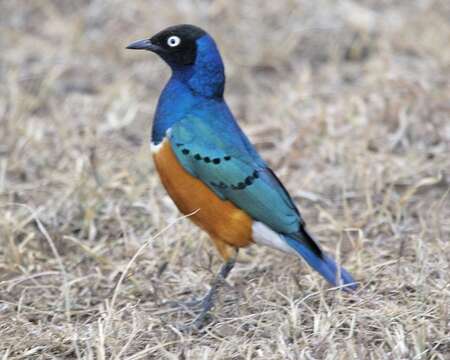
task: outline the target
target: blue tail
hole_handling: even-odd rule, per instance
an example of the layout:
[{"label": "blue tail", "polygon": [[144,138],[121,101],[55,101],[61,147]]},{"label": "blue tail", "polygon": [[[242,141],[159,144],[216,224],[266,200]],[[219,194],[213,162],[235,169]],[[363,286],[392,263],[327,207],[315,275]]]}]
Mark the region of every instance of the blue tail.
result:
[{"label": "blue tail", "polygon": [[308,233],[303,228],[301,235],[302,239],[298,239],[284,235],[284,237],[290,247],[292,247],[297,253],[301,255],[310,266],[317,271],[330,283],[335,286],[345,285],[344,290],[355,290],[358,286],[350,274],[342,267],[339,269],[341,281],[337,281],[338,273],[338,266],[334,260],[322,252]]}]

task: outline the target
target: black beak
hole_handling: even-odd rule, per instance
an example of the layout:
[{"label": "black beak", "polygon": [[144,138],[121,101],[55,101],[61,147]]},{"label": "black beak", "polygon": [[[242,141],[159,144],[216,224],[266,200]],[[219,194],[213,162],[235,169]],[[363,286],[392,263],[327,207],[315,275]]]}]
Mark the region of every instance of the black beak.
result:
[{"label": "black beak", "polygon": [[156,51],[160,49],[160,47],[154,44],[149,40],[151,39],[142,39],[144,40],[139,40],[132,43],[127,46],[126,49],[132,49],[143,50]]}]

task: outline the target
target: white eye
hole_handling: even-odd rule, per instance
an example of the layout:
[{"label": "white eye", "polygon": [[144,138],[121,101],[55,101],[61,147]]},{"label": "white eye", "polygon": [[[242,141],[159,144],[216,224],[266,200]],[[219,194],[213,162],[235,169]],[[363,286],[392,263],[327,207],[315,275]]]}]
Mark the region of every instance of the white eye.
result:
[{"label": "white eye", "polygon": [[172,35],[174,36],[170,36],[167,40],[167,44],[171,47],[175,47],[179,45],[181,41],[181,40],[178,36]]}]

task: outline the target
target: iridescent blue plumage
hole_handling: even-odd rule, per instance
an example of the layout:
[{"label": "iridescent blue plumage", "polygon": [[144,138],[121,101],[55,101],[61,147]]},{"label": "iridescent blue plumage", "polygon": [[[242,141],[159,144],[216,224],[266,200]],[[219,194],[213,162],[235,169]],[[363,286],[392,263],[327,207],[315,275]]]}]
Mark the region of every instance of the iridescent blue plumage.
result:
[{"label": "iridescent blue plumage", "polygon": [[[320,248],[304,228],[304,223],[295,205],[286,190],[254,148],[238,125],[223,98],[225,80],[223,62],[213,40],[209,35],[205,34],[196,39],[196,48],[195,59],[187,65],[178,58],[163,57],[172,69],[172,77],[164,89],[159,100],[152,133],[152,143],[157,144],[167,137],[178,160],[187,172],[199,179],[223,200],[228,200],[248,214],[254,220],[263,223],[280,235],[281,239],[332,284],[350,284],[354,282],[349,273],[343,269],[339,269],[333,260],[322,252]],[[340,280],[336,280],[338,273],[342,274]],[[354,284],[347,287],[355,288]]]},{"label": "iridescent blue plumage", "polygon": [[157,108],[153,125],[152,138],[152,142],[159,143],[164,137],[167,130],[174,124],[188,114],[194,109],[206,108],[215,101],[220,103],[223,96],[225,81],[224,68],[222,60],[214,42],[209,35],[205,35],[197,41],[197,53],[196,62],[191,66],[187,67],[169,63],[172,69],[172,75],[161,94]]}]

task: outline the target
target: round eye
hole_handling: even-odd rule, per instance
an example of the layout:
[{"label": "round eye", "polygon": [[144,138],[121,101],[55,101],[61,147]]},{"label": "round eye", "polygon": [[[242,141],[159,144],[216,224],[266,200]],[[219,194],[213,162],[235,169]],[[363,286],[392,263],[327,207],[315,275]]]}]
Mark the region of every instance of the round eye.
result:
[{"label": "round eye", "polygon": [[179,45],[181,41],[181,40],[178,36],[172,35],[174,36],[170,36],[167,40],[167,44],[171,47],[175,47]]}]

